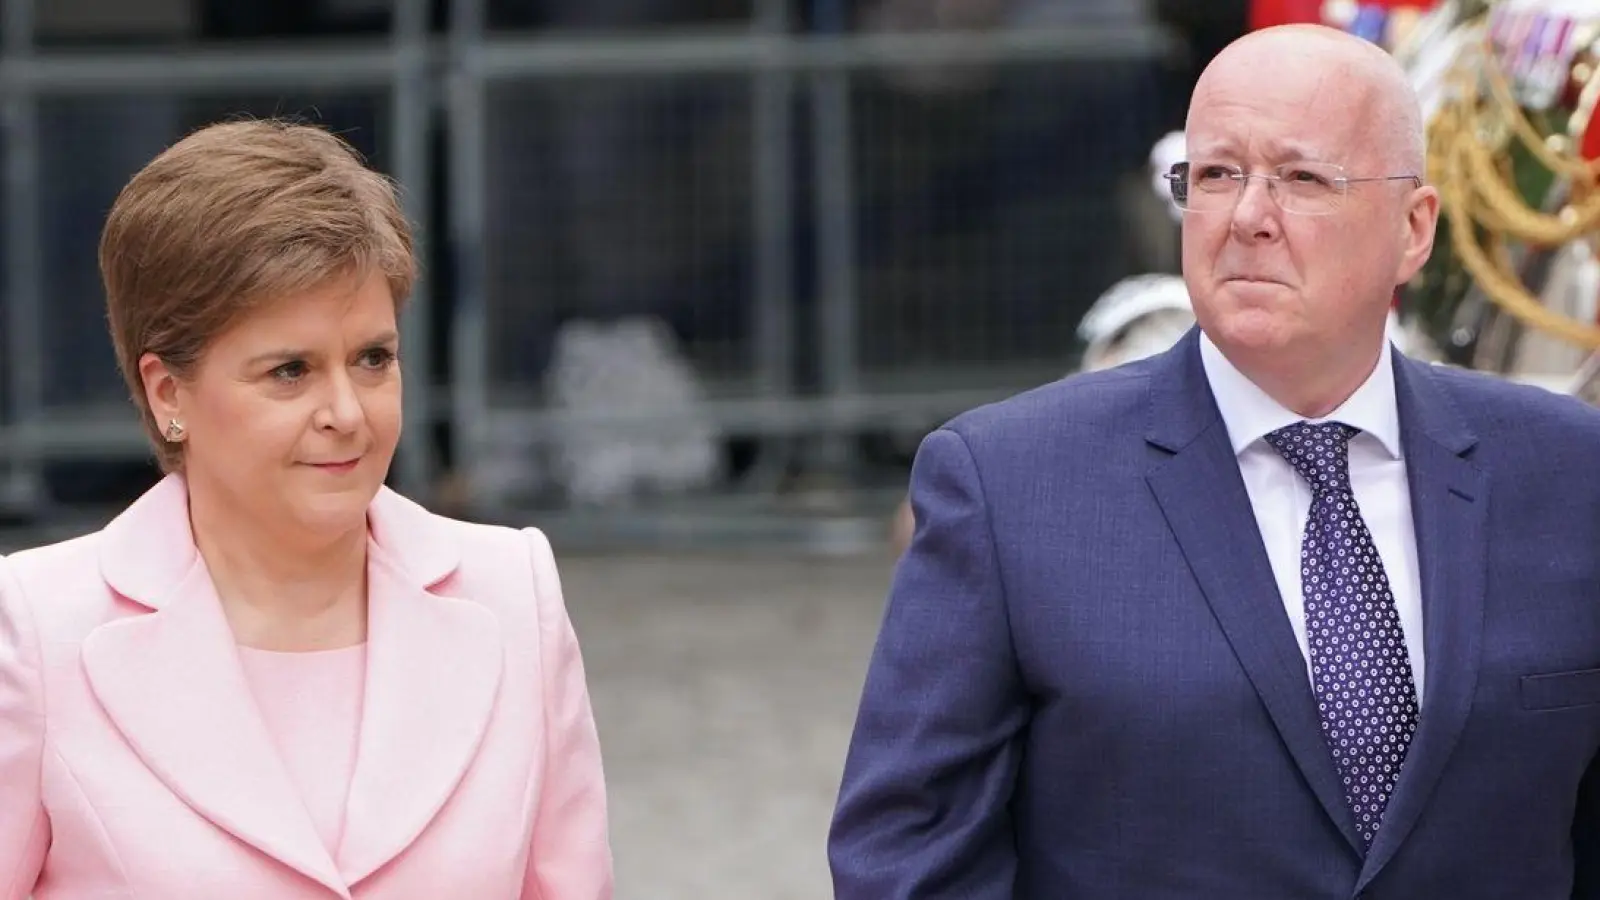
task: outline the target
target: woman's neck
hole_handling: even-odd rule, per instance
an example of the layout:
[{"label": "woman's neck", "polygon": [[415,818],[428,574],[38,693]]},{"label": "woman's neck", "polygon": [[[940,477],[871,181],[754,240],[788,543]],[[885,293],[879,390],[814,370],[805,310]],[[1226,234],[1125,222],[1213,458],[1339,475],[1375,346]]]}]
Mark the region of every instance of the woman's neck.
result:
[{"label": "woman's neck", "polygon": [[299,538],[267,527],[237,504],[190,487],[190,518],[196,546],[205,563],[237,642],[248,647],[281,651],[314,651],[351,646],[366,640],[366,528],[320,539]]}]

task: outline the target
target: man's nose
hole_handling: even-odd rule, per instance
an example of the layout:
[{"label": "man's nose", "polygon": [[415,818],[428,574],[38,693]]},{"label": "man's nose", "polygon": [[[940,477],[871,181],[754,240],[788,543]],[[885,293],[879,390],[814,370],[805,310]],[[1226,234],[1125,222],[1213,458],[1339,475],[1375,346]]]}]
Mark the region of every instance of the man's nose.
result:
[{"label": "man's nose", "polygon": [[1238,196],[1233,213],[1234,230],[1243,238],[1272,236],[1278,232],[1278,218],[1281,213],[1274,194],[1274,184],[1270,178],[1257,175],[1241,176]]}]

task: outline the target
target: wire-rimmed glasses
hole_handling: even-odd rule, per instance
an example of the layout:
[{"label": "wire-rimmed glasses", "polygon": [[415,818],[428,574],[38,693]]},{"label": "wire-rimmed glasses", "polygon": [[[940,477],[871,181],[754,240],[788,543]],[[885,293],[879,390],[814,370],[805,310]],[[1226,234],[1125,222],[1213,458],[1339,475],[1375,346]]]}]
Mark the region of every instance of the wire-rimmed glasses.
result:
[{"label": "wire-rimmed glasses", "polygon": [[1283,211],[1300,215],[1325,215],[1335,212],[1341,205],[1350,185],[1359,183],[1410,180],[1416,188],[1422,186],[1422,177],[1409,174],[1351,178],[1343,167],[1329,163],[1302,161],[1280,165],[1266,173],[1249,173],[1232,164],[1191,161],[1176,162],[1164,177],[1168,180],[1173,202],[1182,210],[1190,212],[1207,212],[1233,209],[1249,179],[1259,178],[1266,182],[1269,193]]}]

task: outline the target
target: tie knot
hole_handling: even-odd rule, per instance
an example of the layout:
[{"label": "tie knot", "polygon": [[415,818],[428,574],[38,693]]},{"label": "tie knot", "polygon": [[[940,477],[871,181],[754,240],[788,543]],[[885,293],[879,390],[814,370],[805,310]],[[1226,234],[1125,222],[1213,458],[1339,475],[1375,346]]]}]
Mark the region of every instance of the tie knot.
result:
[{"label": "tie knot", "polygon": [[1349,476],[1348,461],[1348,443],[1360,430],[1346,424],[1335,422],[1313,423],[1302,421],[1269,433],[1265,439],[1317,491],[1348,487]]}]

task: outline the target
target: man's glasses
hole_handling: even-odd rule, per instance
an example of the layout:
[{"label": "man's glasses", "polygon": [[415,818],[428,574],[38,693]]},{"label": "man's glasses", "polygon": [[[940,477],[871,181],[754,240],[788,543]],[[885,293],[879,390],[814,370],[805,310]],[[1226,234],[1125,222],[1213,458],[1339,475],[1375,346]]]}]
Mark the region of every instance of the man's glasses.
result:
[{"label": "man's glasses", "polygon": [[1414,175],[1396,175],[1353,178],[1340,166],[1326,163],[1303,161],[1279,166],[1267,173],[1246,173],[1238,166],[1217,163],[1184,161],[1175,164],[1164,177],[1168,180],[1173,201],[1183,211],[1204,212],[1232,210],[1249,179],[1258,178],[1266,182],[1270,195],[1284,212],[1302,215],[1325,215],[1335,212],[1341,205],[1350,185],[1358,183],[1409,180],[1416,187],[1422,187],[1422,177]]}]

